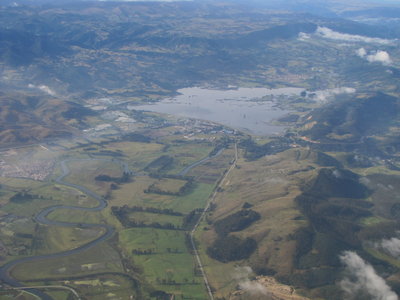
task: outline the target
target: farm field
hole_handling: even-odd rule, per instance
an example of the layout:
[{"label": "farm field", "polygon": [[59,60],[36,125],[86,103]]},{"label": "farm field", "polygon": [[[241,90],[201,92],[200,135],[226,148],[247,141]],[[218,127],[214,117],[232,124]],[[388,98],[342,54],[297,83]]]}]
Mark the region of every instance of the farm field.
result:
[{"label": "farm field", "polygon": [[204,300],[287,300],[398,299],[400,294],[400,5],[393,0],[379,1],[296,0],[292,1],[166,1],[2,0],[0,8],[0,299],[43,300]]},{"label": "farm field", "polygon": [[[3,204],[1,210],[6,225],[0,231],[3,250],[3,261],[11,263],[25,257],[43,256],[48,258],[19,263],[12,267],[10,275],[31,286],[69,285],[84,297],[135,297],[139,294],[157,295],[162,292],[180,297],[190,297],[203,300],[206,294],[203,279],[197,268],[188,239],[188,231],[193,221],[186,221],[187,216],[205,206],[218,180],[229,165],[233,150],[227,149],[218,157],[207,158],[213,146],[208,142],[193,143],[175,142],[163,137],[164,143],[146,143],[101,139],[91,145],[87,142],[72,141],[62,144],[63,154],[54,165],[46,180],[39,181],[21,178],[0,177],[0,183],[4,188],[0,197]],[[49,288],[42,288],[46,293],[58,299],[69,299],[71,292]],[[61,225],[36,224],[35,219],[46,208],[51,208],[44,218],[50,222]],[[200,160],[205,162],[188,169],[189,175],[179,175],[180,171]],[[102,242],[96,242],[109,234],[113,237]],[[164,157],[168,157],[168,166],[164,168]],[[66,252],[62,256],[52,258],[51,255]],[[34,276],[25,270],[36,269]],[[84,250],[78,250],[92,243],[91,247]],[[109,229],[113,226],[115,233],[110,233]]]},{"label": "farm field", "polygon": [[206,297],[203,280],[201,276],[196,270],[196,265],[189,251],[185,242],[185,231],[164,230],[149,228],[134,228],[132,229],[126,229],[120,232],[120,241],[123,248],[127,252],[134,262],[144,270],[143,275],[150,284],[159,289],[172,293],[178,297],[190,297],[193,299],[203,299]]}]

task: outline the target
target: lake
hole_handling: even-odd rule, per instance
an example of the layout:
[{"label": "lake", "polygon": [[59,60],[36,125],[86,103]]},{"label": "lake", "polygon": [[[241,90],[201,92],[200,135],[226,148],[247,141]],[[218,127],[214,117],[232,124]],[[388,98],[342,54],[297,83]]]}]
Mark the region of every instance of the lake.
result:
[{"label": "lake", "polygon": [[271,125],[272,121],[288,113],[287,111],[274,107],[280,99],[299,95],[305,89],[299,88],[280,88],[276,89],[258,88],[243,88],[220,90],[209,89],[197,87],[178,89],[179,95],[171,98],[167,98],[153,104],[139,105],[129,105],[128,109],[140,110],[156,112],[212,121],[228,126],[232,128],[245,131],[257,135],[267,135],[281,133],[285,127],[281,126]]}]

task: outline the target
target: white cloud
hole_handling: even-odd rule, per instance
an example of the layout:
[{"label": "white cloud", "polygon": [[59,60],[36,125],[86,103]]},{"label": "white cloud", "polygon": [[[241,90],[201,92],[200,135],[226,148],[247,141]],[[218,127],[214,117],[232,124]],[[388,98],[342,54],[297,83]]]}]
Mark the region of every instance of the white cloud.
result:
[{"label": "white cloud", "polygon": [[351,94],[356,92],[356,89],[348,87],[338,87],[340,88],[329,89],[318,91],[315,92],[315,96],[314,99],[319,101],[323,102],[327,100],[327,98],[331,97],[335,95],[342,94]]},{"label": "white cloud", "polygon": [[378,50],[378,51],[373,54],[367,55],[366,58],[369,62],[379,62],[386,65],[391,63],[391,60],[389,54],[385,51]]},{"label": "white cloud", "polygon": [[251,268],[252,267],[246,266],[244,267],[239,267],[235,268],[235,272],[233,276],[238,282],[239,288],[246,292],[247,292],[252,295],[268,295],[269,293],[267,287],[256,281],[254,281],[250,280],[250,276],[253,272]]},{"label": "white cloud", "polygon": [[361,177],[359,180],[360,183],[365,185],[368,186],[370,185],[371,181],[366,177]]},{"label": "white cloud", "polygon": [[298,39],[302,41],[306,40],[311,38],[310,34],[304,33],[305,32],[300,32],[298,35]]},{"label": "white cloud", "polygon": [[52,89],[45,85],[41,85],[37,86],[33,84],[28,84],[28,87],[31,88],[39,89],[41,91],[46,93],[51,96],[56,96],[55,90],[54,92]]},{"label": "white cloud", "polygon": [[249,277],[252,273],[253,272],[251,267],[247,266],[243,266],[245,267],[237,267],[235,268],[235,272],[233,275],[234,278],[239,281],[242,280],[248,280]]},{"label": "white cloud", "polygon": [[266,287],[260,283],[255,281],[246,280],[246,281],[241,282],[239,283],[239,287],[243,290],[247,291],[248,292],[252,295],[268,295],[269,293]]},{"label": "white cloud", "polygon": [[356,52],[356,53],[359,57],[364,58],[367,54],[367,50],[366,52],[365,48],[359,48]]},{"label": "white cloud", "polygon": [[367,295],[374,300],[398,300],[398,297],[387,284],[384,279],[377,274],[372,266],[366,262],[354,252],[350,251],[345,251],[340,257],[341,261],[345,264],[347,272],[350,276],[344,279],[340,282],[340,286],[345,293],[347,298],[351,299],[357,296]]},{"label": "white cloud", "polygon": [[380,248],[392,256],[396,258],[399,258],[400,256],[400,239],[394,237],[390,239],[383,239],[380,243],[376,243],[375,246],[376,248]]},{"label": "white cloud", "polygon": [[389,53],[385,51],[379,50],[368,53],[367,52],[365,49],[366,48],[361,48],[357,50],[356,53],[359,57],[363,58],[370,62],[377,62],[387,65],[391,63],[391,59]]},{"label": "white cloud", "polygon": [[335,170],[332,172],[333,176],[337,178],[341,178],[341,172],[340,171],[336,169],[337,170]]},{"label": "white cloud", "polygon": [[350,42],[355,42],[374,43],[386,45],[394,43],[393,42],[393,40],[384,39],[378,38],[373,38],[365,36],[342,33],[331,30],[330,28],[317,26],[318,27],[315,33],[319,36],[330,39],[336,40],[340,40]]},{"label": "white cloud", "polygon": [[40,85],[38,88],[42,91],[52,96],[54,96],[57,94],[54,91],[47,86],[45,85]]}]

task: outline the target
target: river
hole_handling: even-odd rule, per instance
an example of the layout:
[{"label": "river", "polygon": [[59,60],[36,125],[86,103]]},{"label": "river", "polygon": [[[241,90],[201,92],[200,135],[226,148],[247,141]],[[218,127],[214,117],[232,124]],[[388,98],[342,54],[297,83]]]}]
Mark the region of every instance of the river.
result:
[{"label": "river", "polygon": [[[0,267],[0,279],[2,282],[14,287],[23,287],[22,283],[12,277],[11,272],[14,267],[19,264],[53,258],[69,256],[71,255],[80,253],[100,243],[109,238],[114,234],[115,230],[112,226],[105,224],[89,224],[83,223],[63,222],[50,220],[46,217],[52,212],[59,209],[65,209],[85,211],[101,211],[108,205],[105,199],[83,186],[64,181],[64,178],[70,174],[70,170],[67,164],[71,161],[99,161],[97,160],[111,161],[120,165],[124,172],[133,173],[125,162],[114,159],[109,160],[105,159],[87,158],[89,159],[74,159],[61,161],[62,174],[55,179],[56,182],[63,185],[74,188],[97,200],[98,201],[98,205],[94,207],[84,207],[57,205],[48,207],[39,212],[35,217],[35,221],[39,223],[54,226],[89,228],[102,228],[104,233],[100,236],[93,240],[74,249],[64,251],[55,253],[21,258],[11,261]],[[183,176],[193,168],[207,161],[212,158],[219,156],[223,151],[223,148],[213,156],[208,156],[193,163],[183,169],[179,174]],[[25,290],[37,296],[43,300],[54,300],[49,295],[39,290],[33,288]]]}]

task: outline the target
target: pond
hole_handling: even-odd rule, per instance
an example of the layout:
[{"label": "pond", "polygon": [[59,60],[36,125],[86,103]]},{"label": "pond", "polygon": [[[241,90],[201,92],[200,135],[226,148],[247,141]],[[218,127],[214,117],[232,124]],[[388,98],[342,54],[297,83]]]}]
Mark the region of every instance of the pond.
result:
[{"label": "pond", "polygon": [[299,88],[280,88],[276,89],[258,88],[241,88],[221,90],[193,87],[178,90],[179,95],[171,98],[167,98],[153,104],[139,105],[129,105],[127,109],[150,111],[206,120],[216,122],[230,127],[257,135],[267,135],[281,133],[285,127],[273,125],[272,121],[288,113],[289,112],[275,107],[279,101],[288,97],[293,97],[299,95],[305,89]]}]

